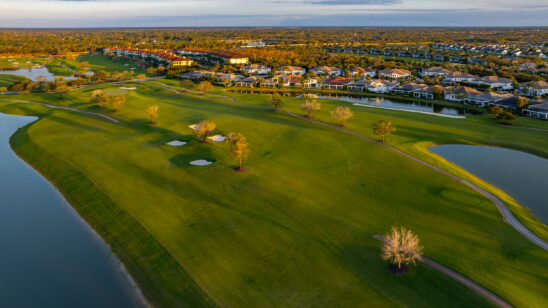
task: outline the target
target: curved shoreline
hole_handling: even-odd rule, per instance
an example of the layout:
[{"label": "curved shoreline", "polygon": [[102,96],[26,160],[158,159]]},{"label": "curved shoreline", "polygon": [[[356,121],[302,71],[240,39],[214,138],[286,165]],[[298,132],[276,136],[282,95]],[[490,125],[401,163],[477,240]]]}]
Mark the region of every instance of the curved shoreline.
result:
[{"label": "curved shoreline", "polygon": [[[31,125],[40,119],[38,116],[23,116],[34,118],[29,122],[18,128],[16,130],[9,138],[9,144],[12,151],[17,157],[21,161],[34,171],[37,174],[48,182],[51,187],[57,191],[63,200],[68,204],[69,204],[71,209],[81,224],[86,226],[91,233],[100,241],[102,245],[105,245],[110,253],[109,258],[112,258],[116,266],[120,268],[125,277],[129,283],[138,300],[146,307],[153,307],[149,301],[147,300],[135,279],[132,277],[127,268],[116,255],[109,244],[81,215],[72,204],[68,201],[66,197],[48,178],[43,175],[16,151],[12,143],[12,138],[17,132],[21,128]],[[17,117],[22,115],[13,115]]]}]

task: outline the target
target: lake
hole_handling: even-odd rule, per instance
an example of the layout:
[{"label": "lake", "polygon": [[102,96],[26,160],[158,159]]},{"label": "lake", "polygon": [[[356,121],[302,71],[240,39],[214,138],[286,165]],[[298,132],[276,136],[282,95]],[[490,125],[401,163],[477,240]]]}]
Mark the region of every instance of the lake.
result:
[{"label": "lake", "polygon": [[431,151],[456,164],[489,183],[503,190],[523,206],[529,208],[534,215],[545,224],[548,225],[548,196],[545,191],[548,187],[548,159],[529,154],[524,152],[502,148],[484,146],[462,145],[440,145],[429,148]]},{"label": "lake", "polygon": [[[36,77],[43,76],[48,81],[53,81],[56,76],[50,72],[46,67],[34,67],[30,68],[10,69],[0,69],[0,74],[15,75],[23,76],[36,81]],[[65,80],[72,80],[76,79],[75,77],[63,76]]]},{"label": "lake", "polygon": [[37,118],[6,115],[0,112],[0,195],[2,199],[0,203],[0,259],[0,307],[146,307],[144,301],[128,276],[103,240],[85,223],[57,190],[42,176],[15,155],[9,144],[9,137],[18,129]]}]

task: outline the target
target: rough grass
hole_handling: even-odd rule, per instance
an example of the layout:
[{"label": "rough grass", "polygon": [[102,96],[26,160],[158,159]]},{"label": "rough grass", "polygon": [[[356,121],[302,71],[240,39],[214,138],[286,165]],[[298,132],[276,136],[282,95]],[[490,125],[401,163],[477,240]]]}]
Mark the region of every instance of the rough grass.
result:
[{"label": "rough grass", "polygon": [[90,64],[90,68],[94,71],[103,70],[109,73],[117,72],[130,71],[131,68],[136,68],[133,70],[135,75],[147,73],[141,68],[133,61],[129,59],[125,59],[113,60],[105,56],[96,54],[85,54],[78,57],[78,61],[83,62],[87,62]]},{"label": "rough grass", "polygon": [[0,87],[7,87],[20,81],[28,79],[28,78],[22,76],[16,75],[14,75],[0,74]]},{"label": "rough grass", "polygon": [[[404,306],[456,307],[489,305],[484,300],[461,285],[421,264],[412,267],[408,275],[395,277],[388,272],[386,263],[379,258],[379,243],[371,235],[386,232],[394,225],[405,226],[420,235],[427,256],[465,275],[516,306],[542,306],[548,299],[547,269],[548,254],[527,240],[505,223],[494,205],[473,190],[434,171],[386,149],[331,129],[297,120],[269,110],[267,96],[235,95],[244,102],[265,107],[257,109],[239,107],[219,98],[178,96],[169,91],[138,86],[136,91],[129,91],[126,106],[115,115],[88,104],[92,88],[72,92],[62,101],[54,95],[31,95],[21,99],[44,101],[108,114],[122,121],[120,125],[66,111],[46,112],[40,107],[0,102],[0,110],[13,113],[42,115],[41,119],[27,129],[29,152],[38,147],[49,155],[20,154],[45,175],[70,166],[85,178],[61,178],[54,183],[69,198],[91,198],[82,202],[87,206],[108,198],[116,211],[126,213],[144,232],[136,232],[117,223],[110,212],[79,211],[88,221],[105,224],[99,231],[109,243],[140,262],[154,262],[153,255],[168,253],[184,271],[173,271],[162,266],[140,274],[139,263],[128,262],[128,267],[148,297],[159,306],[182,306],[185,301],[172,305],[170,292],[158,294],[152,285],[191,294],[198,292],[192,286],[185,292],[182,275],[188,274],[207,295],[196,297],[199,302],[206,296],[220,306]],[[371,137],[370,124],[380,119],[391,119],[400,130],[388,139],[390,143],[409,152],[420,154],[426,143],[492,143],[546,155],[545,138],[535,132],[501,128],[482,117],[457,120],[400,112],[367,109],[355,110],[357,117],[348,123],[348,128]],[[227,155],[224,143],[198,144],[187,126],[205,118],[218,123],[216,133],[242,132],[251,144],[251,156],[244,166],[251,172],[238,174],[232,170],[236,163]],[[145,109],[154,103],[161,107],[157,126],[146,125]],[[189,166],[189,162],[196,159],[212,160],[214,164],[203,167]],[[329,122],[329,108],[325,104],[316,118]],[[190,142],[184,147],[169,147],[164,144],[175,139]],[[299,99],[285,100],[287,109],[297,111]],[[146,253],[137,250],[135,236],[142,240]],[[432,156],[431,160],[447,168],[446,163]],[[152,237],[161,247],[148,244]],[[109,237],[110,232],[117,234],[116,241]]]}]

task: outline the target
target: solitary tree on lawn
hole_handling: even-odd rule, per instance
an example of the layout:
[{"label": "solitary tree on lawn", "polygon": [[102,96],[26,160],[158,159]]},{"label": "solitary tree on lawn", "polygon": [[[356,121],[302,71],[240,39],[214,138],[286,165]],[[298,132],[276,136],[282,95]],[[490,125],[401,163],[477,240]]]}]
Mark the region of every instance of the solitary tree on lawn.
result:
[{"label": "solitary tree on lawn", "polygon": [[65,93],[66,94],[69,90],[69,88],[65,82],[64,82],[58,81],[60,82],[56,82],[54,91],[58,94],[60,99],[62,99]]},{"label": "solitary tree on lawn", "polygon": [[247,158],[249,153],[249,148],[248,143],[246,139],[242,134],[238,133],[230,133],[228,136],[227,141],[230,145],[229,154],[231,154],[235,159],[239,161],[239,167],[235,170],[241,172],[246,172],[248,168],[243,168],[242,165],[243,160]]},{"label": "solitary tree on lawn", "polygon": [[197,90],[203,93],[201,94],[205,96],[207,91],[209,91],[213,90],[213,88],[212,84],[208,81],[201,81],[196,87]]},{"label": "solitary tree on lawn", "polygon": [[98,90],[94,90],[91,95],[92,97],[92,103],[96,104],[100,107],[98,108],[103,108],[108,99],[107,95],[105,94],[103,90],[97,89]]},{"label": "solitary tree on lawn", "polygon": [[402,227],[398,231],[397,227],[393,227],[390,233],[385,236],[385,240],[382,249],[381,257],[385,260],[389,260],[392,262],[389,267],[391,272],[397,274],[402,274],[408,272],[407,264],[411,263],[415,264],[417,260],[421,260],[422,256],[422,248],[419,238],[413,232]]},{"label": "solitary tree on lawn", "polygon": [[7,87],[0,87],[0,91],[3,97],[5,91],[7,91]]},{"label": "solitary tree on lawn", "polygon": [[301,105],[300,106],[302,111],[305,112],[307,117],[310,118],[312,117],[312,113],[320,110],[321,106],[321,104],[316,100],[306,100],[305,102],[301,103]]},{"label": "solitary tree on lawn", "polygon": [[386,142],[385,141],[385,136],[389,135],[391,133],[396,131],[396,127],[392,125],[391,121],[384,120],[380,120],[379,122],[372,125],[373,131],[374,134],[382,137],[382,143]]},{"label": "solitary tree on lawn", "polygon": [[280,106],[281,108],[282,102],[281,95],[278,93],[274,93],[270,98],[269,100],[274,109],[274,111],[277,111]]},{"label": "solitary tree on lawn", "polygon": [[208,120],[204,120],[196,124],[196,128],[194,131],[195,135],[199,138],[203,139],[202,143],[206,143],[206,138],[215,130],[216,126],[217,125],[213,122]]},{"label": "solitary tree on lawn", "polygon": [[352,111],[349,107],[345,107],[339,106],[334,109],[331,112],[332,117],[336,119],[340,124],[341,128],[345,126],[346,119],[347,120],[353,117],[354,115]]},{"label": "solitary tree on lawn", "polygon": [[110,106],[113,108],[114,112],[118,112],[120,108],[124,105],[126,101],[126,97],[124,96],[109,96],[108,101]]},{"label": "solitary tree on lawn", "polygon": [[153,125],[156,124],[155,119],[157,119],[159,115],[159,106],[157,105],[151,105],[153,106],[149,106],[146,111],[147,115],[148,116],[150,120],[149,124]]}]

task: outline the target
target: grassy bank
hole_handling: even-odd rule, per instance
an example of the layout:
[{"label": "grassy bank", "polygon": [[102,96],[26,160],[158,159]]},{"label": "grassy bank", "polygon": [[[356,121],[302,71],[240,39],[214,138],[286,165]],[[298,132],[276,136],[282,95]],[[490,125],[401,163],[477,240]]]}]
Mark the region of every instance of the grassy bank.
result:
[{"label": "grassy bank", "polygon": [[27,78],[22,76],[16,75],[12,75],[0,74],[0,87],[8,87],[11,85],[24,80],[29,79]]},{"label": "grassy bank", "polygon": [[[111,115],[122,121],[119,125],[65,111],[52,111],[15,103],[0,102],[0,111],[24,114],[41,114],[41,119],[26,129],[30,151],[38,147],[49,154],[27,154],[29,162],[54,182],[72,204],[72,198],[110,199],[112,206],[131,217],[142,229],[135,225],[130,228],[116,222],[117,213],[78,210],[86,220],[105,224],[97,230],[112,246],[119,245],[121,259],[138,259],[126,264],[147,296],[156,293],[158,306],[173,306],[172,293],[161,293],[146,284],[150,281],[187,295],[194,303],[213,302],[221,306],[396,306],[488,306],[484,300],[461,285],[421,264],[405,276],[391,276],[379,256],[379,244],[371,235],[387,232],[392,225],[403,225],[415,231],[422,239],[426,255],[472,279],[517,306],[536,306],[546,302],[548,291],[544,278],[548,264],[548,255],[503,222],[499,213],[490,201],[463,185],[391,151],[328,128],[300,121],[269,110],[267,96],[231,94],[243,102],[266,107],[255,109],[238,106],[221,99],[179,96],[166,90],[146,88],[137,84],[137,91],[129,91],[126,106],[118,113],[96,108],[89,103],[93,88],[70,92],[63,101],[53,94],[29,95],[20,99],[42,101]],[[501,129],[482,116],[461,120],[382,110],[363,110],[353,107],[357,115],[348,128],[370,135],[370,124],[379,119],[393,119],[400,129],[388,142],[399,147],[412,149],[424,142],[456,142],[463,140],[506,143],[546,153],[541,136],[535,132],[515,130],[505,139]],[[205,118],[217,123],[217,133],[241,132],[249,139],[252,153],[246,165],[251,171],[245,174],[233,172],[235,162],[226,154],[226,144],[199,145],[188,126]],[[140,262],[147,262],[167,253],[183,270],[172,271],[172,265],[140,273]],[[144,109],[153,104],[160,105],[160,117],[156,126],[146,125]],[[85,177],[101,193],[95,192],[81,177],[53,179],[67,165]],[[328,105],[343,103],[326,101],[318,119],[330,122]],[[189,162],[196,159],[207,159],[215,163],[204,167],[190,167]],[[298,109],[299,98],[286,98],[284,109]],[[175,139],[190,142],[183,147],[170,147],[165,144]],[[191,278],[203,292],[203,296],[192,297],[198,291],[191,282],[185,285]],[[81,208],[99,201],[84,200]],[[62,160],[66,165],[58,165],[54,159]],[[42,155],[49,163],[39,162]],[[158,242],[151,245],[149,237]],[[144,247],[137,249],[139,240]],[[115,239],[109,233],[119,234]]]}]

